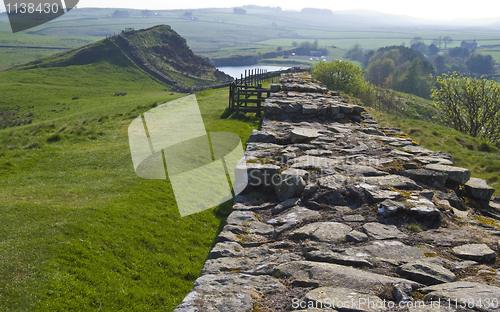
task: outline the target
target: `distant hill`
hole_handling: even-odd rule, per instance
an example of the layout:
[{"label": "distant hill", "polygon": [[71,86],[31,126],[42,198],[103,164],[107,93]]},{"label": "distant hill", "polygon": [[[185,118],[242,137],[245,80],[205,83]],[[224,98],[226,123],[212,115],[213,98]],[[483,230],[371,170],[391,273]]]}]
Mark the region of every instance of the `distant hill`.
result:
[{"label": "distant hill", "polygon": [[86,65],[104,62],[120,67],[137,67],[157,80],[170,86],[175,90],[186,92],[204,86],[217,85],[232,79],[232,78],[214,68],[210,63],[195,55],[187,45],[186,40],[166,25],[159,25],[144,30],[130,31],[75,49],[37,60],[11,69],[12,70]]}]

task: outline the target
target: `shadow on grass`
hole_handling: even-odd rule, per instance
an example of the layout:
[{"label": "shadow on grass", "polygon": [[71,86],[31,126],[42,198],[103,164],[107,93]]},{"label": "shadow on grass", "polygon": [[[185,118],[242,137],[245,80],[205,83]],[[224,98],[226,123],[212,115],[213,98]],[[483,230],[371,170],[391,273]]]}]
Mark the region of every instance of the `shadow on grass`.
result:
[{"label": "shadow on grass", "polygon": [[259,129],[263,121],[262,120],[263,118],[255,113],[248,113],[246,114],[242,112],[232,112],[229,108],[225,108],[225,109],[222,114],[221,113],[220,119],[228,119],[237,120],[245,122],[252,122],[259,121]]}]

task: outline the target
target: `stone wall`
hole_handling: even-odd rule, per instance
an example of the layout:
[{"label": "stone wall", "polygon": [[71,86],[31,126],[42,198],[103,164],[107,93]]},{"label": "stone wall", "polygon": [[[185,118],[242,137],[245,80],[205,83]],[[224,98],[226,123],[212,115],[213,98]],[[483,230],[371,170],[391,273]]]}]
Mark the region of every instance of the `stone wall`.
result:
[{"label": "stone wall", "polygon": [[500,203],[484,180],[470,178],[470,170],[453,166],[450,155],[425,149],[397,128],[382,128],[362,106],[350,105],[304,74],[288,74],[281,77],[281,91],[274,94],[264,105],[265,117],[261,130],[253,132],[247,145],[244,162],[238,165],[248,171],[249,187],[235,198],[233,209],[192,290],[175,311],[354,311],[500,311],[500,276],[498,254],[500,246]]}]

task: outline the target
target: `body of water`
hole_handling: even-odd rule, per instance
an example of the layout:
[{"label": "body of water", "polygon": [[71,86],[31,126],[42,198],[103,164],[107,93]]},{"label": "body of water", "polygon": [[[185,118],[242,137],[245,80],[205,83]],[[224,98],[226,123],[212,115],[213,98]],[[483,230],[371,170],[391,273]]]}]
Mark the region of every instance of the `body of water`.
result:
[{"label": "body of water", "polygon": [[241,75],[245,76],[245,70],[247,70],[247,76],[249,72],[249,71],[258,69],[267,70],[267,72],[269,72],[289,69],[290,67],[269,66],[267,65],[252,65],[250,66],[231,66],[217,67],[217,69],[229,75],[234,78],[241,78]]}]

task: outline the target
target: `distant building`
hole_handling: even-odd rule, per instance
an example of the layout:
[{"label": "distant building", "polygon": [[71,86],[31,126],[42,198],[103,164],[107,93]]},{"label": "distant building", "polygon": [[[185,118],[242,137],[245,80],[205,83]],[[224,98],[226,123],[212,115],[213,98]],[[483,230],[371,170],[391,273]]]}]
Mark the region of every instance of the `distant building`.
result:
[{"label": "distant building", "polygon": [[324,51],[318,50],[311,50],[310,52],[310,56],[322,56],[323,52]]},{"label": "distant building", "polygon": [[475,39],[473,40],[465,40],[461,42],[461,48],[466,49],[470,48],[471,49],[477,49],[478,47],[476,40]]}]

